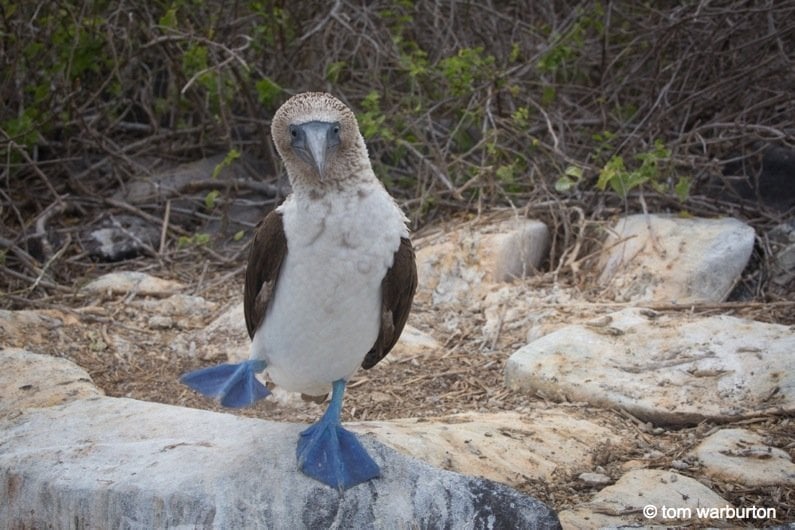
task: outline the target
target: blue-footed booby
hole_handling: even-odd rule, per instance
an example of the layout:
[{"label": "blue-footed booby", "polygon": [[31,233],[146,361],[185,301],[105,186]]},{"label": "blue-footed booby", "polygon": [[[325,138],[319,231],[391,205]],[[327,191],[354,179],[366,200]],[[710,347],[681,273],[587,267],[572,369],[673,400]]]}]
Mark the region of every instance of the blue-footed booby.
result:
[{"label": "blue-footed booby", "polygon": [[245,320],[252,341],[249,360],[238,364],[225,364],[188,373],[181,380],[200,393],[218,398],[227,407],[243,407],[271,393],[254,375],[264,370],[272,382],[288,390],[319,397],[332,391],[331,401],[323,417],[300,434],[297,450],[298,467],[307,475],[342,490],[379,476],[381,471],[354,435],[341,426],[340,415],[346,383],[360,365],[366,369],[376,365],[394,346],[405,325],[417,283],[416,266],[405,215],[374,174],[363,138],[352,110],[327,93],[301,93],[287,100],[274,115],[270,132],[294,190],[281,205],[267,215],[256,229],[247,265],[244,296]]}]

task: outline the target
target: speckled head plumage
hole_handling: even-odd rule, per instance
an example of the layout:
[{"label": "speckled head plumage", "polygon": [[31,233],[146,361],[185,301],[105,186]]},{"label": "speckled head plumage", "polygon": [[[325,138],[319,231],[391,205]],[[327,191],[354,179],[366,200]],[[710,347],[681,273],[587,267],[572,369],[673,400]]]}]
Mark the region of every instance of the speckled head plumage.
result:
[{"label": "speckled head plumage", "polygon": [[358,127],[358,123],[352,111],[338,99],[329,94],[320,92],[306,92],[291,97],[274,114],[271,126],[271,134],[278,152],[284,163],[294,189],[307,188],[318,190],[330,185],[335,185],[351,179],[374,178],[365,144]]}]

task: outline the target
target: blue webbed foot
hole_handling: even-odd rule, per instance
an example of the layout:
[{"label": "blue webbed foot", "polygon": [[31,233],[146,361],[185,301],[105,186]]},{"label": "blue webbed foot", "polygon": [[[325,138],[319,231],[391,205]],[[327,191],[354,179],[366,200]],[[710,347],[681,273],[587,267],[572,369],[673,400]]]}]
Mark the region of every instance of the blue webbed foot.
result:
[{"label": "blue webbed foot", "polygon": [[268,396],[270,392],[260,381],[256,379],[255,374],[265,369],[265,361],[257,360],[249,360],[238,364],[231,364],[227,363],[194,371],[183,375],[180,380],[188,386],[206,396],[218,398],[223,406],[236,408],[249,405],[262,398]]},{"label": "blue webbed foot", "polygon": [[297,450],[299,467],[303,473],[330,486],[343,490],[380,476],[380,468],[372,459],[352,432],[345,430],[340,423],[340,412],[345,383],[341,380],[334,382],[331,404],[323,417],[300,434]]}]

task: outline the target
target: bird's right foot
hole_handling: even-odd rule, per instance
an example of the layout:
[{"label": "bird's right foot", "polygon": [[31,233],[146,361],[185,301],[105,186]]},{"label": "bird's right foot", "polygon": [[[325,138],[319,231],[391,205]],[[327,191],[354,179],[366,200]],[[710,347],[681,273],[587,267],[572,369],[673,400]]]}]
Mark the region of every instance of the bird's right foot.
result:
[{"label": "bird's right foot", "polygon": [[223,406],[235,408],[247,406],[269,395],[270,391],[256,378],[255,374],[265,369],[266,365],[264,361],[258,360],[249,360],[241,363],[235,364],[225,363],[217,366],[205,368],[185,374],[180,378],[181,382],[204,395],[217,398]]}]

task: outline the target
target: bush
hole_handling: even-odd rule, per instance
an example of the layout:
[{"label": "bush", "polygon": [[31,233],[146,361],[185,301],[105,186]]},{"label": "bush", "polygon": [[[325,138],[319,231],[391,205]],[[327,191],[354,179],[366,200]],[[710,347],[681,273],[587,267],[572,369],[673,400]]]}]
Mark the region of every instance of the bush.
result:
[{"label": "bush", "polygon": [[632,193],[640,190],[686,209],[704,205],[687,201],[724,160],[748,155],[757,141],[793,144],[795,60],[795,5],[790,3],[688,2],[667,7],[629,2],[501,2],[491,3],[376,1],[366,3],[255,1],[230,3],[208,0],[101,2],[0,2],[3,55],[0,82],[0,152],[3,162],[3,239],[8,249],[41,212],[67,194],[97,201],[145,169],[143,159],[182,160],[219,152],[244,153],[270,160],[269,116],[288,95],[305,90],[330,90],[356,111],[379,174],[409,210],[416,224],[457,211],[496,205],[527,204],[569,231],[569,206],[605,213],[596,203],[635,209]]}]

